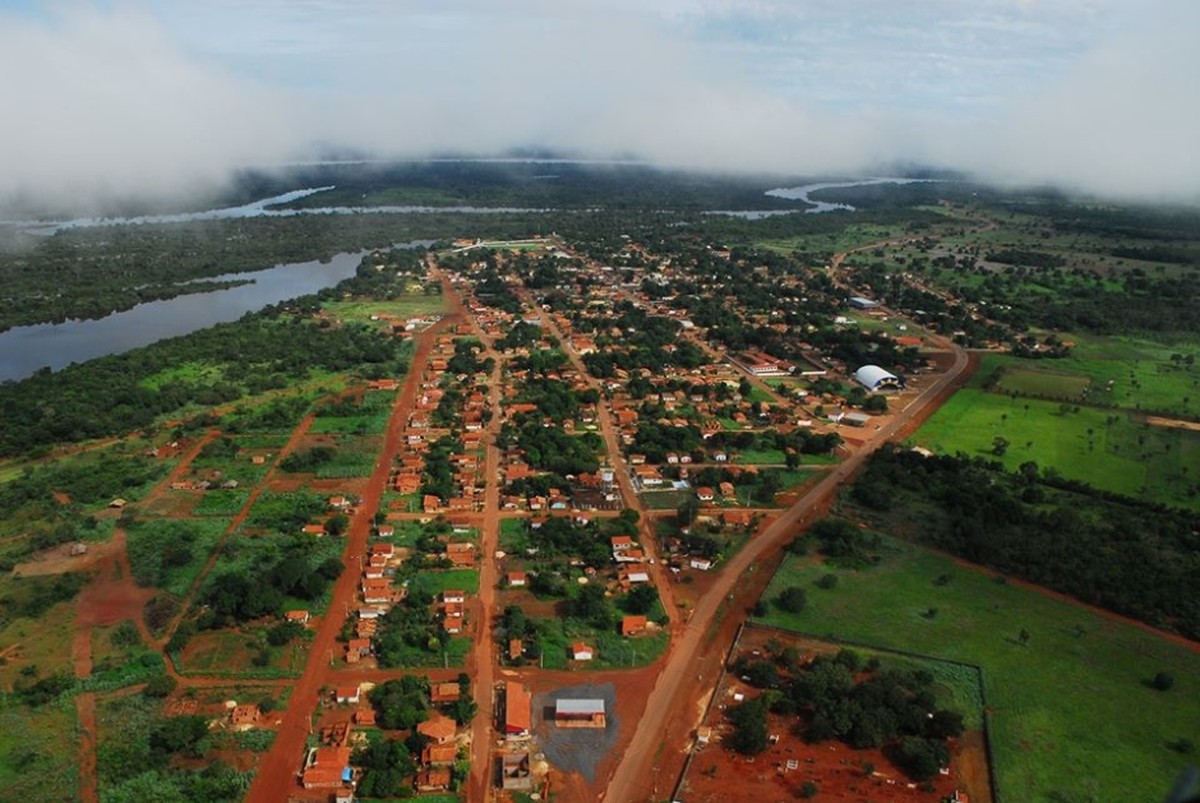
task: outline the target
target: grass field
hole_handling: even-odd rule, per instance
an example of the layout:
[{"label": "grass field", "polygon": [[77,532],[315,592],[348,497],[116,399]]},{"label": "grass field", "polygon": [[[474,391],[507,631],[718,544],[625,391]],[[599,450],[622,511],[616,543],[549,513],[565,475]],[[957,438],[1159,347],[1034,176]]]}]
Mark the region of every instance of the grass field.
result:
[{"label": "grass field", "polygon": [[449,569],[447,570],[432,570],[424,571],[415,578],[410,581],[410,585],[424,589],[436,595],[448,589],[463,590],[471,594],[477,593],[479,584],[479,571],[475,569]]},{"label": "grass field", "polygon": [[370,323],[372,316],[383,317],[404,318],[444,312],[445,305],[441,295],[407,294],[395,299],[383,301],[361,301],[357,300],[328,302],[322,306],[331,315],[342,321],[348,321]]},{"label": "grass field", "polygon": [[[0,650],[5,651],[5,660],[0,663],[0,689],[9,689],[20,677],[21,670],[33,666],[40,677],[49,675],[61,668],[69,669],[71,665],[71,648],[75,607],[73,602],[63,602],[55,605],[35,618],[14,617],[0,624]],[[17,585],[24,581],[6,576],[0,584],[0,596],[23,596],[26,592]]]},{"label": "grass field", "polygon": [[79,749],[74,704],[69,698],[66,704],[48,704],[34,709],[12,702],[0,703],[0,798],[7,800],[77,800]]},{"label": "grass field", "polygon": [[632,638],[625,638],[613,631],[599,631],[573,619],[554,618],[543,620],[539,628],[539,646],[542,651],[542,667],[546,669],[566,669],[571,665],[569,649],[572,643],[582,641],[596,649],[593,661],[583,663],[580,667],[594,670],[639,667],[656,660],[666,649],[668,642],[667,634],[663,632]]},{"label": "grass field", "polygon": [[1200,345],[1191,343],[1168,345],[1127,337],[1107,337],[1063,335],[1064,339],[1073,340],[1077,344],[1068,357],[1054,360],[1025,360],[1007,355],[986,354],[970,386],[981,387],[999,372],[1001,390],[1025,394],[1076,397],[1083,384],[1088,382],[1088,402],[1094,404],[1177,415],[1200,416],[1200,367],[1186,363],[1189,355],[1196,357]]},{"label": "grass field", "polygon": [[[1128,413],[990,393],[966,387],[944,404],[913,437],[911,442],[940,453],[993,457],[1012,470],[1029,460],[1044,468],[1051,467],[1064,476],[1087,482],[1099,488],[1158,502],[1200,508],[1200,497],[1189,495],[1193,478],[1200,478],[1200,433],[1152,426],[1137,421]],[[992,454],[996,437],[1009,441],[1003,456]]]},{"label": "grass field", "polygon": [[653,491],[640,493],[640,498],[644,506],[651,510],[675,510],[687,500],[695,497],[691,490],[668,490],[666,491]]},{"label": "grass field", "polygon": [[[183,597],[196,579],[230,522],[226,519],[205,518],[185,521],[158,519],[140,521],[127,530],[127,550],[133,573],[139,585],[158,587],[177,597]],[[189,547],[178,560],[164,562],[164,555],[170,547],[180,543],[185,537],[190,539]]]},{"label": "grass field", "polygon": [[[888,539],[885,563],[865,572],[833,569],[810,558],[788,557],[763,597],[770,601],[792,584],[808,589],[808,605],[801,614],[785,613],[772,603],[763,623],[812,634],[976,664],[983,667],[997,780],[1003,801],[1160,800],[1188,760],[1167,747],[1171,740],[1196,737],[1200,714],[1200,655],[1133,626],[1108,621],[1087,610],[1011,584],[1001,584],[985,574],[958,567],[951,559]],[[1164,693],[1147,688],[1145,681],[1161,670],[1176,677],[1176,688]],[[813,583],[829,571],[840,577],[836,589],[822,590]],[[1019,635],[1022,629],[1029,631],[1028,643],[1022,644]],[[937,586],[934,581],[945,574],[949,581]]]},{"label": "grass field", "polygon": [[1085,390],[1091,386],[1091,380],[1084,376],[1018,367],[1003,370],[996,386],[1000,391],[1025,395],[1043,396],[1067,399],[1079,399]]},{"label": "grass field", "polygon": [[771,464],[782,465],[785,460],[785,455],[782,450],[774,449],[751,449],[738,451],[733,457],[732,462],[736,464],[765,465]]}]

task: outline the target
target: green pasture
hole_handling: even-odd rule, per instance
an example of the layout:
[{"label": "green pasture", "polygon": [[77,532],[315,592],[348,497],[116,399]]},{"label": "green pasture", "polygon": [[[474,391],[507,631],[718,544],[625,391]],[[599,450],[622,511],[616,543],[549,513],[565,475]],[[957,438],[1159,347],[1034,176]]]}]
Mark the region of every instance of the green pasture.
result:
[{"label": "green pasture", "polygon": [[998,390],[1020,394],[1076,398],[1086,384],[1088,388],[1087,402],[1091,404],[1190,417],[1200,416],[1200,366],[1193,364],[1200,353],[1200,343],[1163,344],[1127,337],[1108,337],[1064,335],[1063,339],[1077,343],[1067,358],[1052,360],[1027,360],[1001,354],[986,354],[969,387],[983,387],[995,377],[999,377]]},{"label": "green pasture", "polygon": [[795,251],[806,251],[812,254],[833,253],[857,248],[874,242],[902,237],[905,233],[904,227],[879,224],[858,224],[846,226],[839,231],[783,238],[759,239],[752,244],[758,247],[781,253],[790,254]]},{"label": "green pasture", "polygon": [[138,383],[141,387],[152,390],[158,390],[163,386],[172,382],[183,382],[193,385],[211,385],[224,379],[224,373],[220,367],[211,363],[189,361],[163,369],[151,375],[144,378]]},{"label": "green pasture", "polygon": [[[805,633],[980,665],[983,669],[997,782],[1002,801],[1161,800],[1188,759],[1166,745],[1180,738],[1196,739],[1200,708],[1200,653],[1135,626],[1108,620],[1091,611],[959,566],[950,558],[886,538],[884,563],[864,572],[834,568],[809,557],[787,557],[763,597],[770,608],[762,623]],[[783,613],[772,601],[789,585],[806,588],[808,604],[800,614]],[[1176,684],[1169,692],[1154,691],[1145,682],[1159,671],[1173,674]],[[829,572],[840,578],[835,589],[820,589],[815,582]],[[1028,631],[1027,643],[1021,643],[1021,630]]]},{"label": "green pasture", "polygon": [[1008,393],[1077,400],[1083,393],[1091,384],[1091,380],[1084,376],[1019,367],[1005,368],[996,384],[997,390]]},{"label": "green pasture", "polygon": [[[3,690],[9,689],[22,679],[32,682],[60,671],[71,671],[72,640],[74,632],[75,605],[73,601],[57,603],[36,616],[19,616],[10,611],[0,622],[0,650],[7,650],[4,661],[0,662],[0,713],[4,708]],[[27,581],[7,575],[0,577],[0,597],[17,600],[26,600],[33,590]],[[29,671],[32,666],[36,677],[26,678],[20,673]],[[0,760],[0,780],[4,777],[4,762]],[[0,733],[0,751],[3,751],[3,737]],[[55,578],[37,578],[43,583]]]},{"label": "green pasture", "polygon": [[325,303],[323,307],[326,312],[342,321],[371,323],[371,317],[384,318],[390,317],[399,319],[441,313],[446,309],[442,295],[406,294],[393,299],[380,301],[370,300],[348,300]]},{"label": "green pasture", "polygon": [[381,543],[391,543],[398,547],[412,548],[425,529],[419,522],[408,520],[390,522],[395,529],[394,535],[388,538],[376,539]]},{"label": "green pasture", "polygon": [[756,402],[769,403],[775,402],[776,398],[769,392],[758,385],[752,384],[749,395],[745,397],[745,401],[752,403]]},{"label": "green pasture", "polygon": [[509,518],[500,520],[499,537],[500,548],[508,554],[515,554],[521,552],[529,546],[529,542],[527,530],[527,520],[522,518]]},{"label": "green pasture", "polygon": [[390,412],[386,409],[378,411],[368,411],[361,415],[347,416],[320,416],[315,419],[309,431],[313,434],[337,434],[364,435],[381,434],[385,432],[390,418]]},{"label": "green pasture", "polygon": [[77,800],[79,755],[78,730],[73,699],[68,698],[65,704],[50,703],[34,709],[0,697],[0,798],[7,800]]},{"label": "green pasture", "polygon": [[[1200,433],[1145,424],[1126,412],[990,393],[971,388],[960,390],[928,420],[910,441],[939,453],[962,453],[998,460],[1011,470],[1028,461],[1107,490],[1153,501],[1200,508],[1200,500],[1191,494],[1194,482],[1200,481]],[[1009,441],[1003,455],[994,455],[995,438]]]}]

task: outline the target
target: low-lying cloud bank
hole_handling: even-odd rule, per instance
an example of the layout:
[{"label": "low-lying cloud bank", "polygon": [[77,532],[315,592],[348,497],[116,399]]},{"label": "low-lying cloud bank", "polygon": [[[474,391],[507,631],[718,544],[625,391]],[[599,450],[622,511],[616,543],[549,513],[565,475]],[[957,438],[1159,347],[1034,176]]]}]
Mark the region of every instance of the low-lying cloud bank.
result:
[{"label": "low-lying cloud bank", "polygon": [[125,5],[106,10],[65,6],[48,18],[0,13],[0,93],[7,120],[0,128],[0,200],[55,204],[211,190],[238,168],[311,159],[319,142],[390,157],[419,157],[447,150],[485,154],[534,145],[603,157],[631,155],[666,166],[821,174],[867,172],[887,163],[904,162],[967,170],[985,180],[1008,184],[1052,184],[1120,199],[1200,202],[1200,98],[1190,84],[1200,72],[1200,51],[1192,46],[1200,24],[1200,6],[1166,1],[1074,63],[1072,72],[997,103],[976,117],[889,112],[833,112],[768,90],[686,41],[663,35],[661,29],[595,13],[554,14],[555,7],[535,3],[548,13],[542,25],[512,14],[459,19],[456,31],[433,47],[409,40],[389,45],[401,21],[380,10],[373,41],[362,42],[362,60],[340,64],[322,89],[281,88],[277,82],[256,81],[186,49],[153,15]]}]

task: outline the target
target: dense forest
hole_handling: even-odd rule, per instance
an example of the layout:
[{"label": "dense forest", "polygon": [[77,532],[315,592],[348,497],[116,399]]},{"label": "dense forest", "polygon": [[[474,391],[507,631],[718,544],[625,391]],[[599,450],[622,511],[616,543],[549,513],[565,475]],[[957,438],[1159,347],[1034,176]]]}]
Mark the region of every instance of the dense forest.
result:
[{"label": "dense forest", "polygon": [[877,451],[848,497],[884,528],[994,569],[1070,595],[1079,599],[1198,639],[1200,633],[1200,540],[1194,514],[1128,499],[1061,478],[1051,470],[1041,470],[1031,461],[1014,473],[984,459],[961,456],[925,456],[896,446]]}]

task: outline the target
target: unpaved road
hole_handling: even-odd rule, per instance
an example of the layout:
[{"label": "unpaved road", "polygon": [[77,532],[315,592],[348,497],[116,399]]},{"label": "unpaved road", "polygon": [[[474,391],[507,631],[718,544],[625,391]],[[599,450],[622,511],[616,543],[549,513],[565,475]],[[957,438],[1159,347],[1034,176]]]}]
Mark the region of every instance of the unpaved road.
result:
[{"label": "unpaved road", "polygon": [[950,388],[965,372],[970,362],[965,350],[954,348],[955,359],[950,369],[927,388],[900,414],[872,434],[871,439],[801,497],[776,520],[755,537],[730,561],[712,588],[696,606],[683,634],[672,646],[666,663],[651,693],[636,732],[601,799],[618,803],[651,799],[654,795],[655,775],[653,771],[673,717],[688,710],[697,692],[690,675],[695,672],[702,639],[717,615],[722,604],[754,564],[781,548],[807,518],[809,512],[831,497],[842,483],[859,468],[875,448],[905,429],[910,419],[942,401]]}]

